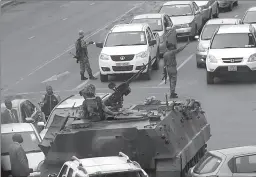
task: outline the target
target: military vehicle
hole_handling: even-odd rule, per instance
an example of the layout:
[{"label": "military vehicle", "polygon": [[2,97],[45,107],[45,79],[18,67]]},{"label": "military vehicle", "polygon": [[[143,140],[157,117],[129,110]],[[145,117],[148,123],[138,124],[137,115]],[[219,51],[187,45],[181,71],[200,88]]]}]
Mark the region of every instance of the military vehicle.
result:
[{"label": "military vehicle", "polygon": [[[103,121],[93,122],[87,119],[82,119],[72,114],[68,116],[55,115],[54,119],[49,127],[41,144],[39,145],[46,157],[44,162],[41,166],[41,175],[44,177],[50,174],[57,173],[65,162],[70,160],[73,155],[79,158],[85,158],[109,156],[115,156],[119,151],[123,152],[129,156],[131,160],[137,161],[141,166],[150,176],[159,177],[178,177],[183,176],[188,172],[189,168],[196,164],[206,152],[207,142],[211,138],[210,127],[203,112],[200,102],[192,99],[181,101],[169,101],[167,95],[164,102],[157,100],[153,97],[147,99],[144,103],[136,104],[131,107],[127,108],[122,107],[123,96],[127,95],[132,91],[129,85],[132,80],[129,80],[116,87],[113,83],[109,83],[109,88],[115,91],[105,100],[105,104],[120,112],[116,117],[108,117]],[[133,78],[137,77],[135,73]]]}]

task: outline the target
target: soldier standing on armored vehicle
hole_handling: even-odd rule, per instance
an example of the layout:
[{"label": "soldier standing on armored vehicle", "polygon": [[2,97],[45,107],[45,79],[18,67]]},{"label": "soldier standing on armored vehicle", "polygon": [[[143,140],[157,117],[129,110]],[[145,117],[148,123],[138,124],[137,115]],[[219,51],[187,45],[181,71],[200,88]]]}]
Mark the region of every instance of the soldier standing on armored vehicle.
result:
[{"label": "soldier standing on armored vehicle", "polygon": [[80,96],[81,94],[84,98],[85,99],[82,105],[83,114],[82,117],[94,121],[98,121],[105,120],[105,113],[108,114],[115,116],[117,113],[112,111],[107,108],[100,97],[96,96],[95,95],[96,89],[94,85],[92,84],[87,85],[81,92],[80,90]]},{"label": "soldier standing on armored vehicle", "polygon": [[168,74],[170,85],[170,98],[178,98],[177,93],[176,95],[175,91],[177,80],[177,67],[176,54],[183,50],[189,43],[190,42],[188,38],[188,42],[183,46],[177,49],[175,49],[175,45],[171,44],[168,44],[167,47],[168,50],[165,53],[163,57],[164,59],[164,76],[166,80],[167,74]]}]

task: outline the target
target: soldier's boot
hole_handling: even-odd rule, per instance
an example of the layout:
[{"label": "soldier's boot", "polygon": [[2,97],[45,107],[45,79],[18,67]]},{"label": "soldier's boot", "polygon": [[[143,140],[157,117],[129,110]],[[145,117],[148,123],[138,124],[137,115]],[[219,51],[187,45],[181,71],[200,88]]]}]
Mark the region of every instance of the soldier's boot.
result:
[{"label": "soldier's boot", "polygon": [[176,93],[171,93],[170,98],[178,98],[178,97]]},{"label": "soldier's boot", "polygon": [[83,75],[85,74],[80,74],[81,76],[81,80],[87,80],[88,78]]},{"label": "soldier's boot", "polygon": [[97,80],[97,78],[92,75],[88,78],[91,80]]}]

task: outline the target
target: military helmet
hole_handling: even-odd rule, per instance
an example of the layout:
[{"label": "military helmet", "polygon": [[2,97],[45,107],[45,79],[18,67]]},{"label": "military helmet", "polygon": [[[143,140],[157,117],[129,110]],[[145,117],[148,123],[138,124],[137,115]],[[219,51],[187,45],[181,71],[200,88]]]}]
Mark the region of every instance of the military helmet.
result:
[{"label": "military helmet", "polygon": [[83,30],[79,30],[79,36],[84,36],[84,31]]}]

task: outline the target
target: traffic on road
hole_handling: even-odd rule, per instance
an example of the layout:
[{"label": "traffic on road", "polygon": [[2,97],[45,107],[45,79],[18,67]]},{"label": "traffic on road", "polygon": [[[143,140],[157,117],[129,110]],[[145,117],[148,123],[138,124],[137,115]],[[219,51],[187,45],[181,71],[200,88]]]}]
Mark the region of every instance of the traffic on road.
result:
[{"label": "traffic on road", "polygon": [[1,42],[2,46],[1,109],[1,176],[8,177],[32,177],[111,176],[135,176],[178,177],[189,176],[194,177],[217,176],[233,177],[256,176],[256,145],[253,137],[256,132],[255,128],[256,98],[256,5],[255,1],[219,0],[206,1],[113,1],[27,2],[2,7],[3,14],[1,19],[2,35]]}]

